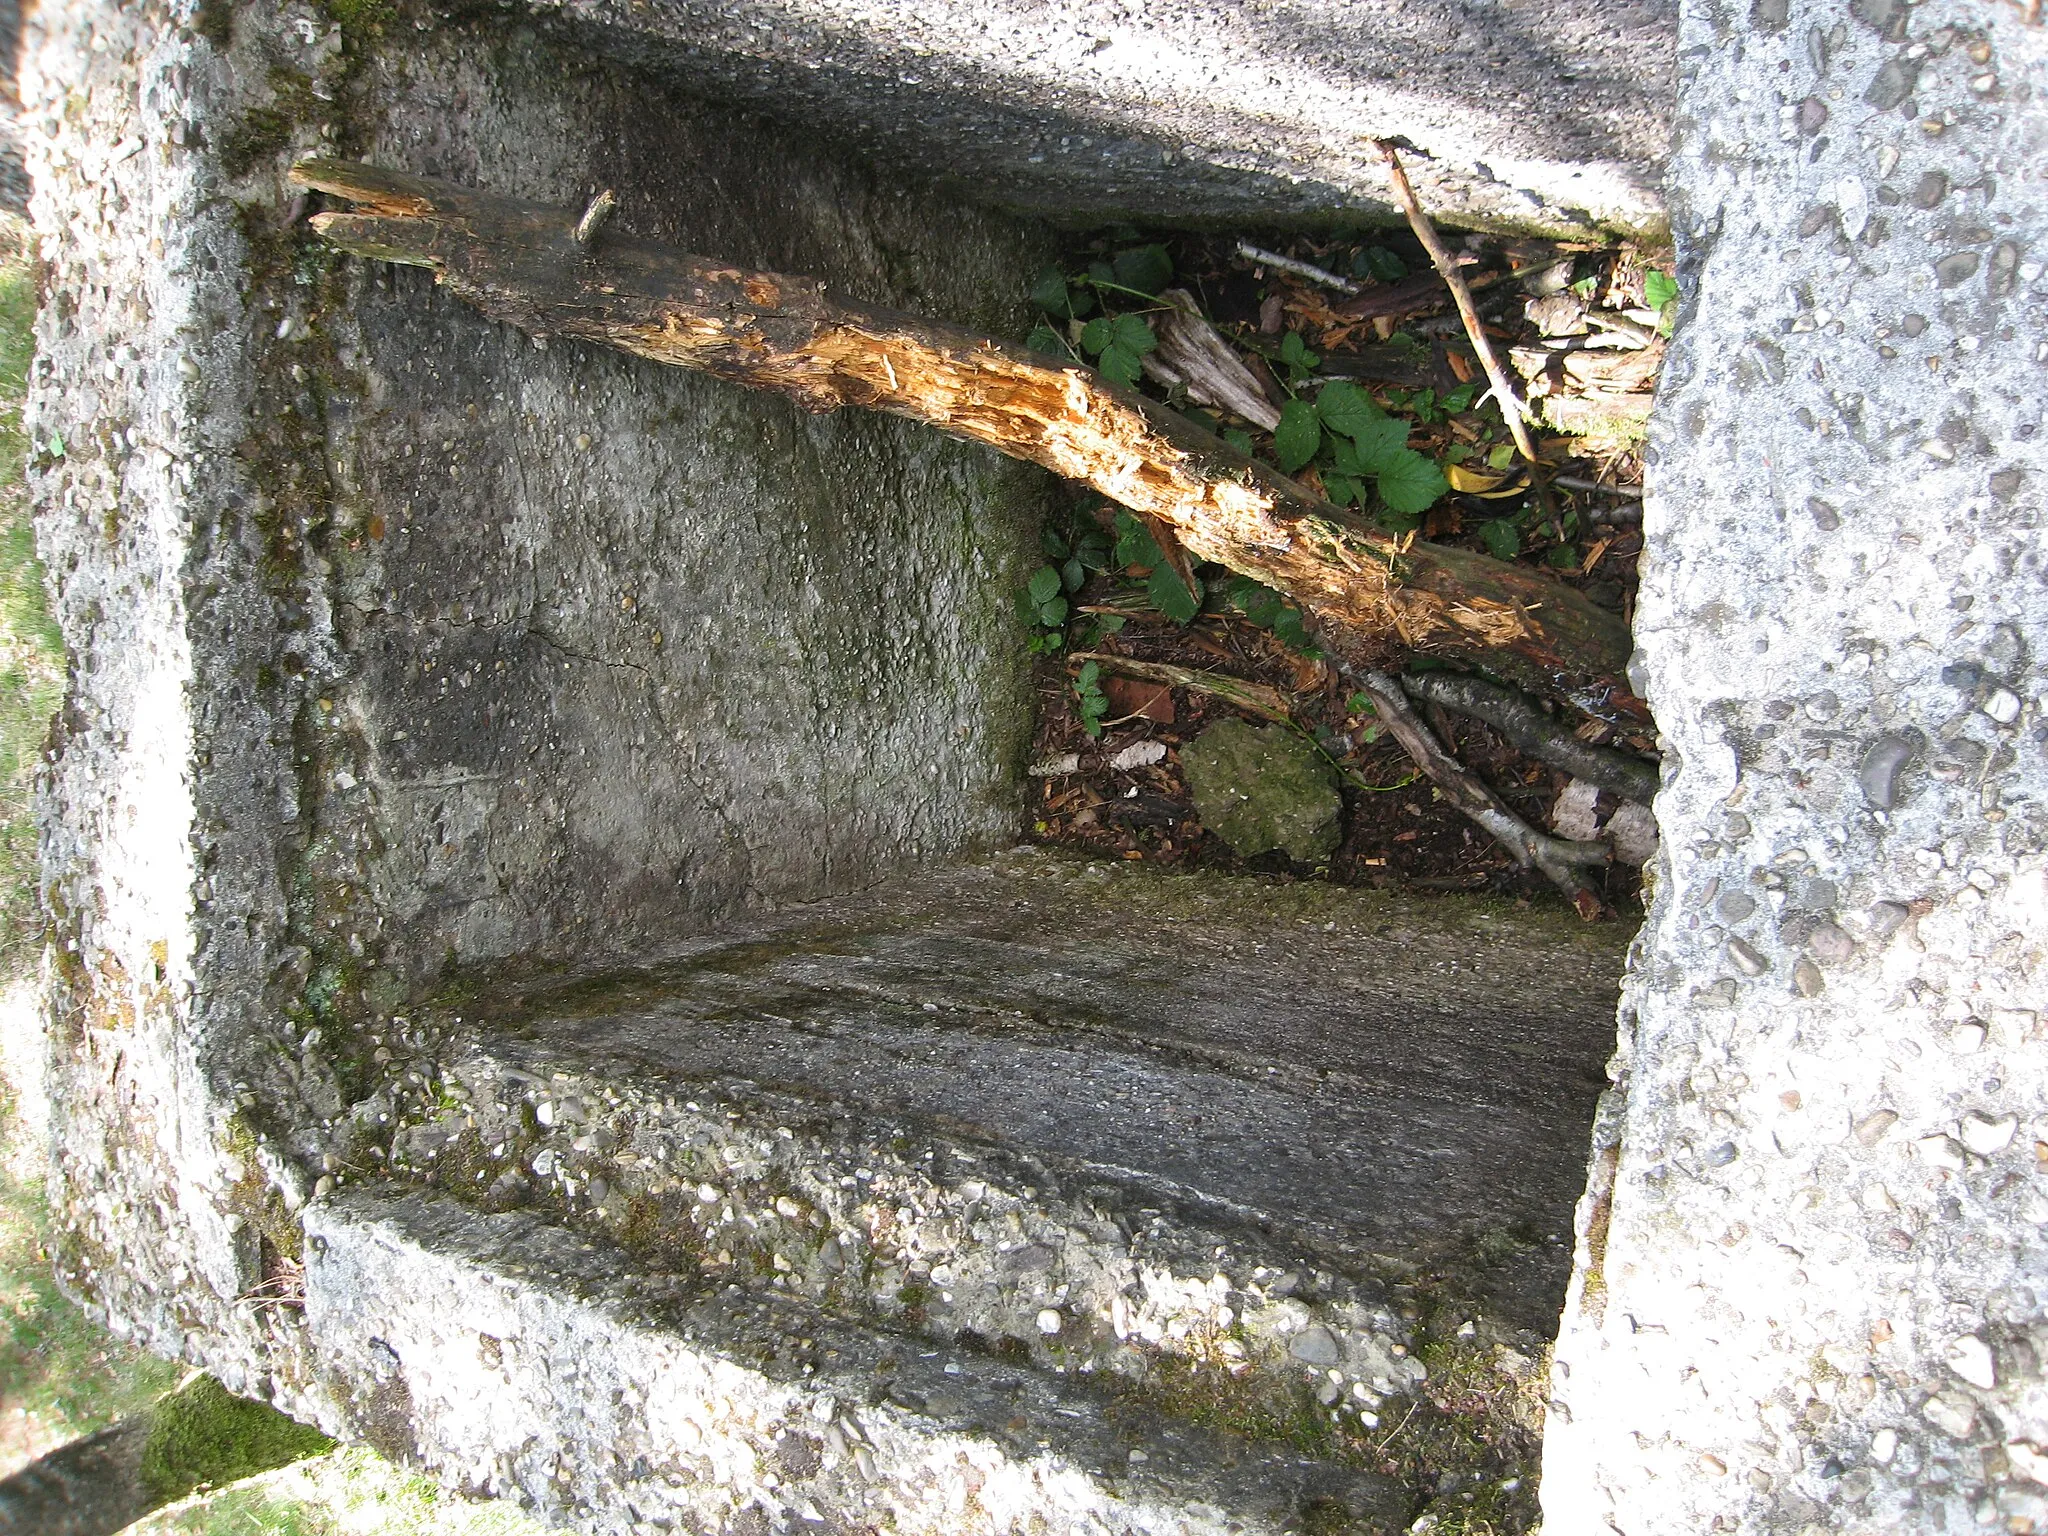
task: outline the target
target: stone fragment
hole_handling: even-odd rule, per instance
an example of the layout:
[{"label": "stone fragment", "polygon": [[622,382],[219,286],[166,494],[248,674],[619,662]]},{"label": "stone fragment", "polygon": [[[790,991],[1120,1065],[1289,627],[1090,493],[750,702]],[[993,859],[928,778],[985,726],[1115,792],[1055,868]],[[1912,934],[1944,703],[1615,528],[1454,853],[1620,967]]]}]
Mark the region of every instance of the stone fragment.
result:
[{"label": "stone fragment", "polygon": [[1039,777],[1061,776],[1077,772],[1080,765],[1079,753],[1069,752],[1052,756],[1033,763],[1027,770],[1030,776]]},{"label": "stone fragment", "polygon": [[1976,1422],[1976,1407],[1970,1400],[1954,1394],[1938,1394],[1929,1398],[1921,1410],[1923,1417],[1936,1428],[1952,1438],[1960,1440],[1968,1437]]},{"label": "stone fragment", "polygon": [[1659,833],[1654,814],[1649,808],[1633,801],[1625,801],[1608,820],[1606,832],[1618,858],[1632,865],[1643,865],[1655,856],[1659,843]]},{"label": "stone fragment", "polygon": [[1131,744],[1110,757],[1107,764],[1111,769],[1125,772],[1164,761],[1166,754],[1165,744],[1154,739]]},{"label": "stone fragment", "polygon": [[1888,1465],[1897,1453],[1899,1438],[1896,1431],[1888,1427],[1877,1431],[1870,1440],[1870,1459],[1880,1465]]},{"label": "stone fragment", "polygon": [[1855,1123],[1853,1131],[1856,1140],[1865,1147],[1875,1146],[1900,1119],[1896,1112],[1888,1108],[1880,1108]]},{"label": "stone fragment", "polygon": [[1313,744],[1278,724],[1257,729],[1233,718],[1208,727],[1197,740],[1182,749],[1181,759],[1195,808],[1203,824],[1241,856],[1250,857],[1279,847],[1297,862],[1312,863],[1328,857],[1338,847],[1341,802],[1334,773]]},{"label": "stone fragment", "polygon": [[1982,706],[1983,713],[1999,724],[2010,724],[2017,720],[2021,710],[2021,700],[2010,689],[2000,688],[1995,690],[1987,697]]},{"label": "stone fragment", "polygon": [[1811,927],[1806,938],[1807,949],[1823,964],[1832,966],[1843,964],[1853,956],[1855,947],[1849,935],[1832,922],[1822,921]]},{"label": "stone fragment", "polygon": [[1888,733],[1879,737],[1867,751],[1859,770],[1859,782],[1867,802],[1875,809],[1890,810],[1897,802],[1899,775],[1914,753],[1917,744],[1902,734]]},{"label": "stone fragment", "polygon": [[1056,1309],[1048,1307],[1040,1310],[1036,1316],[1036,1327],[1041,1334],[1050,1337],[1059,1334],[1063,1326],[1064,1320],[1062,1314]]},{"label": "stone fragment", "polygon": [[1825,982],[1822,972],[1814,962],[1803,957],[1795,963],[1793,971],[1793,984],[1798,995],[1808,998],[1819,996],[1825,989]]},{"label": "stone fragment", "polygon": [[1769,963],[1752,945],[1738,937],[1732,937],[1726,942],[1725,951],[1730,961],[1747,976],[1754,977],[1759,976],[1769,969]]},{"label": "stone fragment", "polygon": [[1951,1048],[1959,1054],[1973,1054],[1982,1049],[1987,1037],[1986,1027],[1979,1021],[1969,1020],[1958,1024],[1950,1031],[1949,1040]]},{"label": "stone fragment", "polygon": [[2048,1485],[2048,1453],[2036,1444],[2024,1441],[2007,1441],[2005,1447],[2008,1464],[2019,1476],[2037,1484]]},{"label": "stone fragment", "polygon": [[1745,920],[1755,912],[1757,903],[1750,895],[1739,891],[1729,891],[1722,894],[1716,904],[1716,912],[1725,922],[1736,923]]},{"label": "stone fragment", "polygon": [[1983,1157],[1990,1157],[2007,1147],[2013,1139],[2018,1124],[2017,1117],[2009,1114],[1995,1119],[1973,1112],[1962,1118],[1959,1129],[1960,1139],[1970,1152]]},{"label": "stone fragment", "polygon": [[1296,1359],[1310,1365],[1321,1367],[1335,1366],[1340,1361],[1340,1351],[1335,1337],[1327,1327],[1314,1324],[1289,1340],[1289,1353]]},{"label": "stone fragment", "polygon": [[1996,1369],[1989,1346],[1981,1336],[1973,1333],[1961,1335],[1952,1340],[1945,1358],[1949,1368],[1965,1381],[1983,1390],[1990,1390],[1996,1386]]},{"label": "stone fragment", "polygon": [[1904,904],[1892,901],[1879,901],[1872,904],[1866,915],[1867,926],[1873,938],[1880,939],[1888,938],[1905,924],[1911,912]]},{"label": "stone fragment", "polygon": [[1959,1172],[1967,1166],[1962,1147],[1954,1139],[1946,1134],[1938,1133],[1915,1140],[1915,1145],[1923,1161],[1933,1168]]}]

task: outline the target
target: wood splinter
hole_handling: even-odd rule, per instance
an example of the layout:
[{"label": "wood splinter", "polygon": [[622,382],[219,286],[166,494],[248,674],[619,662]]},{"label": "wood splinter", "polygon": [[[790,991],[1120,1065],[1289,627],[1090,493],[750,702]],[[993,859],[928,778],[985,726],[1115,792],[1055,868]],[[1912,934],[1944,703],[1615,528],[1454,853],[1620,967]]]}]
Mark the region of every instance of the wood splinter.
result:
[{"label": "wood splinter", "polygon": [[578,245],[586,248],[590,246],[615,209],[616,199],[614,192],[608,188],[601,191],[591,200],[575,227],[573,237]]},{"label": "wood splinter", "polygon": [[580,221],[556,210],[351,162],[310,161],[293,168],[294,182],[354,203],[354,211],[317,213],[312,226],[333,245],[360,256],[429,268],[439,283],[483,312],[537,335],[576,338],[780,394],[813,411],[855,406],[901,415],[1080,481],[1169,530],[1191,557],[1227,566],[1280,592],[1315,619],[1323,642],[1342,663],[1368,668],[1409,652],[1457,659],[1604,716],[1645,716],[1624,679],[1630,639],[1621,621],[1546,574],[1464,550],[1401,540],[1336,507],[1173,412],[1078,365],[1054,363],[1021,347],[903,313],[831,299],[816,280],[743,269],[616,234],[586,247],[576,236],[597,223],[598,198]]}]

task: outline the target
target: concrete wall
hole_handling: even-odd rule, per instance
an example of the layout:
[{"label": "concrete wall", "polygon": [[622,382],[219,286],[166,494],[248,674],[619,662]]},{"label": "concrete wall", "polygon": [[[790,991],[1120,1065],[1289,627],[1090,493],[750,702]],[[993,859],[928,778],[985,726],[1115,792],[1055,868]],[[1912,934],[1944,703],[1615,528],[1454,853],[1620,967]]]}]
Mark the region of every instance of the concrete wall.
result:
[{"label": "concrete wall", "polygon": [[65,1273],[155,1344],[256,1374],[264,1319],[232,1301],[297,1246],[291,1211],[333,1152],[328,1124],[359,1090],[370,1028],[452,966],[510,958],[549,965],[649,949],[751,904],[809,899],[1012,838],[1026,714],[1013,597],[1048,481],[1013,463],[879,418],[823,418],[618,357],[534,343],[437,297],[422,277],[343,265],[310,241],[281,174],[296,156],[338,144],[394,164],[575,204],[599,183],[619,188],[621,224],[756,263],[821,273],[851,293],[1009,330],[1044,249],[1030,231],[854,169],[765,125],[709,111],[645,81],[493,26],[349,34],[314,6],[48,10],[31,33],[24,73],[49,283],[31,416],[42,539],[73,664],[45,801],[45,874],[59,942],[54,1014]]}]

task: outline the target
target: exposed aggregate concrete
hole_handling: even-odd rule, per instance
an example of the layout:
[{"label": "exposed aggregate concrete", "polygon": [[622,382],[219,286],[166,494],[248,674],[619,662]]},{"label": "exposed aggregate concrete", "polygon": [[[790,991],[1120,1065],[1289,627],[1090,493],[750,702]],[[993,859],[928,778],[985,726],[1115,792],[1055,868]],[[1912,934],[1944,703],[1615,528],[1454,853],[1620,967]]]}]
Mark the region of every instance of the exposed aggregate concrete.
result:
[{"label": "exposed aggregate concrete", "polygon": [[1673,210],[1686,303],[1653,428],[1638,666],[1665,735],[1667,778],[1657,804],[1666,853],[1624,1002],[1622,1047],[1581,1214],[1578,1269],[1558,1353],[1545,1461],[1546,1528],[1556,1536],[1714,1529],[1764,1532],[2048,1529],[2048,1291],[2048,1038],[2042,1034],[2048,894],[2042,506],[2048,487],[2048,109],[2048,33],[1997,5],[1698,4],[1684,13]]}]

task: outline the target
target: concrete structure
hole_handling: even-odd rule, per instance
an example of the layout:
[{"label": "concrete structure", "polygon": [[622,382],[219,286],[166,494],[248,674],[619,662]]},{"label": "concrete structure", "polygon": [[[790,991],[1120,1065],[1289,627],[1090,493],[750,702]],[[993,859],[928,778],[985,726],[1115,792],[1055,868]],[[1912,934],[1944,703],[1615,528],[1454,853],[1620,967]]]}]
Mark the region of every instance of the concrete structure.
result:
[{"label": "concrete structure", "polygon": [[[2044,921],[2040,581],[2044,33],[1997,4],[1811,6],[1685,14],[1670,203],[1688,306],[1656,431],[1641,676],[1670,742],[1656,902],[1630,967],[1616,1080],[1596,1127],[1591,1097],[1612,1036],[1617,937],[1518,914],[1268,886],[1210,888],[997,853],[1013,836],[1024,704],[1011,598],[1047,486],[1019,468],[880,420],[813,419],[712,383],[510,333],[443,301],[419,275],[345,265],[306,241],[282,169],[321,148],[562,203],[616,185],[626,227],[997,329],[1048,247],[1019,209],[1288,218],[1375,211],[1372,158],[1337,130],[1401,131],[1434,155],[1423,194],[1475,221],[1554,229],[1652,224],[1664,54],[1559,6],[1526,21],[1528,76],[1484,65],[1517,23],[1503,11],[1460,67],[1377,85],[1399,62],[1449,49],[1464,11],[1062,12],[538,7],[531,28],[366,5],[51,6],[30,20],[20,91],[49,281],[31,422],[43,535],[73,663],[46,800],[62,1274],[121,1329],[442,1476],[588,1530],[1382,1530],[1479,1508],[1526,1520],[1528,1489],[1500,1490],[1564,1284],[1568,1214],[1594,1142],[1544,1458],[1549,1531],[1935,1529],[2048,1522],[2036,1139],[2048,1143],[2038,1011]],[[1365,1451],[1404,1430],[1435,1372],[1482,1404],[1390,1473]],[[929,185],[943,159],[983,205]]]}]

